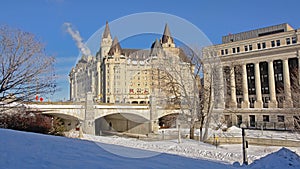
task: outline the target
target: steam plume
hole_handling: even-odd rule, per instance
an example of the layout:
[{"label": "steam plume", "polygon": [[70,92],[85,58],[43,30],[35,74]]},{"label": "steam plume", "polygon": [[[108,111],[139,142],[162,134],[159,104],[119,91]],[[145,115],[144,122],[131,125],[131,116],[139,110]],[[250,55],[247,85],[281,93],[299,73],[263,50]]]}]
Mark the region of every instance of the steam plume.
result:
[{"label": "steam plume", "polygon": [[76,43],[77,46],[80,50],[83,55],[87,57],[92,55],[91,54],[91,53],[89,49],[83,42],[83,40],[80,35],[79,31],[74,29],[71,24],[71,23],[66,22],[63,24],[67,32],[71,35],[73,39]]}]

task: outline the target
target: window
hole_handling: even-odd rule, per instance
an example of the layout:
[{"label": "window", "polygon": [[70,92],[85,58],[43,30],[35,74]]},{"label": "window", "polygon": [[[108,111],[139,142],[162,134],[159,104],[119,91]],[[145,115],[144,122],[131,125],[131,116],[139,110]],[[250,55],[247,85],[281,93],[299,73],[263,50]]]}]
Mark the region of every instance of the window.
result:
[{"label": "window", "polygon": [[276,46],[280,46],[280,40],[276,40]]},{"label": "window", "polygon": [[266,48],[266,43],[264,42],[263,41],[262,46],[263,49]]},{"label": "window", "polygon": [[228,49],[225,49],[225,54],[228,54]]},{"label": "window", "polygon": [[240,47],[237,47],[237,53],[241,52],[240,51]]},{"label": "window", "polygon": [[278,81],[283,81],[283,77],[281,73],[277,73],[279,74],[275,74],[275,80]]},{"label": "window", "polygon": [[242,115],[237,115],[237,122],[239,127],[241,125],[243,121],[242,120]]},{"label": "window", "polygon": [[287,45],[291,44],[290,38],[286,38],[286,43]]},{"label": "window", "polygon": [[284,122],[285,120],[284,116],[283,115],[279,115],[277,116],[278,122]]},{"label": "window", "polygon": [[257,45],[257,49],[261,49],[261,44],[259,42]]},{"label": "window", "polygon": [[221,55],[224,55],[224,50],[221,50]]},{"label": "window", "polygon": [[244,46],[245,51],[248,51],[248,46]]},{"label": "window", "polygon": [[296,37],[292,37],[292,42],[293,44],[297,43],[297,41]]},{"label": "window", "polygon": [[271,47],[275,47],[275,41],[271,41]]},{"label": "window", "polygon": [[236,48],[232,48],[232,53],[236,53]]},{"label": "window", "polygon": [[252,48],[252,45],[249,45],[249,49],[251,52]]},{"label": "window", "polygon": [[263,122],[269,122],[269,115],[263,115]]}]

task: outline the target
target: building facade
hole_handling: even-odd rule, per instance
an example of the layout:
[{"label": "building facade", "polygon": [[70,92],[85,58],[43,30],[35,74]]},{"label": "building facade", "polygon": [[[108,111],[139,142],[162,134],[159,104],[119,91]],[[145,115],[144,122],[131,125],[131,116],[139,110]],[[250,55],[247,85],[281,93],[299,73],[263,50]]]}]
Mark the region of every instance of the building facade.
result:
[{"label": "building facade", "polygon": [[288,23],[272,26],[240,33],[223,36],[221,44],[204,48],[205,67],[213,67],[216,71],[208,71],[204,83],[210,83],[207,77],[213,75],[217,88],[213,93],[215,103],[213,112],[223,112],[222,122],[229,126],[239,126],[243,123],[250,128],[281,129],[299,129],[300,103],[299,95],[300,91],[300,71],[299,67],[300,63],[300,29],[293,29]]},{"label": "building facade", "polygon": [[[148,50],[122,48],[116,37],[112,39],[108,23],[106,23],[105,29],[102,35],[99,52],[94,56],[83,56],[78,62],[75,67],[71,70],[69,75],[70,79],[70,99],[73,101],[83,101],[87,92],[92,92],[95,101],[105,103],[118,103],[141,104],[148,104],[150,101],[150,97],[161,84],[160,79],[160,72],[161,68],[157,67],[164,61],[168,60],[176,65],[183,75],[191,73],[190,69],[186,69],[186,67],[190,67],[190,63],[182,64],[184,63],[181,58],[185,56],[180,48],[177,48],[171,35],[168,25],[166,24],[163,34],[160,40],[156,39]],[[186,79],[187,83],[190,80]],[[158,90],[157,93],[162,92]]]}]

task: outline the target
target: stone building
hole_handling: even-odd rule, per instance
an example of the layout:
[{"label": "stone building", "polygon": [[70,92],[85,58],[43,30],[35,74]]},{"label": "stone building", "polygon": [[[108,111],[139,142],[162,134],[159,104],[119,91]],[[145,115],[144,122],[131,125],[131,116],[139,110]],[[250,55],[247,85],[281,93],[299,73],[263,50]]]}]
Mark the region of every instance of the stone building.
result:
[{"label": "stone building", "polygon": [[[148,104],[150,101],[150,96],[161,84],[158,76],[160,68],[158,67],[162,62],[167,60],[173,63],[177,66],[178,70],[181,70],[182,74],[189,74],[191,71],[185,68],[191,67],[189,63],[182,61],[185,56],[182,50],[176,46],[167,24],[165,26],[163,34],[160,40],[156,39],[148,50],[142,49],[134,49],[122,48],[117,38],[118,37],[112,38],[108,23],[107,23],[101,39],[100,49],[95,56],[83,56],[78,62],[75,67],[71,70],[69,75],[70,79],[70,99],[73,101],[83,101],[87,92],[92,92],[95,101],[105,103],[118,103],[141,104]],[[188,78],[184,81],[189,82]],[[157,92],[160,93],[159,89]]]},{"label": "stone building", "polygon": [[[221,121],[227,124],[227,126],[239,126],[243,123],[250,128],[281,129],[294,129],[299,128],[300,105],[299,98],[300,71],[299,67],[300,59],[300,36],[299,29],[294,29],[288,24],[277,25],[239,33],[235,34],[231,34],[222,37],[222,44],[215,45],[204,48],[205,67],[214,67],[215,71],[210,70],[206,75],[205,84],[209,83],[209,79],[215,80],[214,88],[218,88],[212,93],[215,101],[213,112],[223,112],[223,116]],[[208,76],[214,73],[213,78]]]}]

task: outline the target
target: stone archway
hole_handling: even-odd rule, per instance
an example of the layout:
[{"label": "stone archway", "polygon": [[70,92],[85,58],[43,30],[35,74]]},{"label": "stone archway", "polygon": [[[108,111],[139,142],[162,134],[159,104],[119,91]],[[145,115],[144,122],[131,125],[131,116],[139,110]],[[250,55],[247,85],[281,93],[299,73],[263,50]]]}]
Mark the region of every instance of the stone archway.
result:
[{"label": "stone archway", "polygon": [[58,113],[54,113],[52,112],[50,113],[44,113],[42,114],[49,115],[54,117],[58,117],[63,120],[63,124],[67,132],[68,131],[69,131],[76,128],[79,124],[80,123],[80,119],[77,117],[65,114]]},{"label": "stone archway", "polygon": [[142,134],[148,134],[150,130],[149,127],[149,120],[145,119],[144,117],[133,114],[127,113],[113,113],[115,114],[111,114],[95,119],[95,133],[96,135],[100,135],[111,134],[115,132],[127,133]]},{"label": "stone archway", "polygon": [[175,128],[177,124],[176,125],[177,121],[178,118],[179,114],[179,113],[171,113],[173,114],[168,114],[159,118],[158,121],[160,128]]}]

